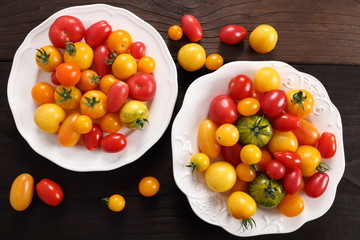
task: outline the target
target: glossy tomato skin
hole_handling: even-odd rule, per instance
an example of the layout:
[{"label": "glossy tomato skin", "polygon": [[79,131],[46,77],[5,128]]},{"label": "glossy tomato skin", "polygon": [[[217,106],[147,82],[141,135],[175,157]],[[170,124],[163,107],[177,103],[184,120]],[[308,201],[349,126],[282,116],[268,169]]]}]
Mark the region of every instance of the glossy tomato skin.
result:
[{"label": "glossy tomato skin", "polygon": [[284,109],[286,105],[286,101],[287,99],[286,94],[284,91],[277,89],[278,90],[273,90],[264,94],[260,101],[260,108],[264,113],[267,116],[273,117],[281,113]]},{"label": "glossy tomato skin", "polygon": [[290,151],[278,151],[273,154],[276,160],[281,161],[279,162],[283,163],[286,168],[296,168],[301,166],[302,161],[300,156],[296,152]]},{"label": "glossy tomato skin", "polygon": [[285,110],[287,112],[291,114],[300,118],[305,118],[311,114],[313,110],[314,104],[314,98],[312,94],[308,91],[304,89],[295,89],[293,90],[287,91],[287,104]]},{"label": "glossy tomato skin", "polygon": [[198,129],[198,143],[200,151],[205,154],[210,158],[215,158],[219,155],[221,150],[221,146],[216,140],[216,131],[218,127],[218,125],[211,120],[206,120],[202,121]]},{"label": "glossy tomato skin", "polygon": [[120,109],[125,103],[128,97],[129,93],[129,88],[127,83],[120,81],[118,81],[113,84],[110,88],[107,97],[107,103],[106,107],[109,112],[116,112],[120,110]]},{"label": "glossy tomato skin", "polygon": [[111,69],[111,64],[106,64],[106,60],[110,58],[111,51],[109,49],[105,44],[101,44],[97,46],[94,52],[94,58],[93,63],[96,71],[99,76],[104,76],[110,73]]},{"label": "glossy tomato skin", "polygon": [[229,123],[234,124],[237,119],[239,115],[236,102],[228,95],[222,94],[224,95],[219,95],[213,98],[213,99],[210,104],[210,119],[213,120],[216,124],[223,125],[221,124]]},{"label": "glossy tomato skin", "polygon": [[246,29],[242,26],[238,25],[226,25],[221,29],[219,33],[219,37],[220,41],[224,43],[229,45],[233,45],[238,43],[246,39],[248,33]]},{"label": "glossy tomato skin", "polygon": [[87,29],[86,29],[84,37],[85,41],[89,46],[94,48],[95,47],[105,42],[111,33],[112,32],[112,28],[108,22],[104,20],[102,20],[97,22],[92,25]]},{"label": "glossy tomato skin", "polygon": [[136,100],[143,101],[148,101],[152,100],[155,95],[157,86],[155,80],[151,74],[147,73],[137,73],[127,80],[127,83],[129,87],[129,97]]},{"label": "glossy tomato skin", "polygon": [[76,112],[74,112],[66,117],[62,124],[60,126],[58,133],[58,143],[65,147],[71,147],[77,144],[81,138],[81,134],[76,131],[75,128],[75,124],[76,120],[80,115],[80,113]]},{"label": "glossy tomato skin", "polygon": [[329,180],[329,176],[327,173],[317,172],[311,176],[306,183],[304,189],[307,196],[314,198],[320,197],[325,191],[327,187]]},{"label": "glossy tomato skin", "polygon": [[292,131],[296,129],[300,128],[300,119],[297,117],[288,113],[282,113],[273,118],[272,123],[273,127],[278,130],[281,131]]},{"label": "glossy tomato skin", "polygon": [[336,140],[336,136],[332,133],[327,132],[323,132],[320,137],[317,144],[317,148],[319,151],[322,157],[327,159],[332,157],[335,155],[337,147]]},{"label": "glossy tomato skin", "polygon": [[98,124],[94,123],[93,122],[92,128],[90,132],[86,134],[82,134],[82,140],[85,146],[88,150],[94,150],[98,149],[101,145],[101,141],[103,134],[103,132]]},{"label": "glossy tomato skin", "polygon": [[203,35],[203,33],[202,28],[198,19],[191,15],[187,14],[188,15],[184,15],[181,20],[182,29],[186,36],[193,42],[197,42],[202,39]]},{"label": "glossy tomato skin", "polygon": [[230,163],[234,166],[237,166],[240,162],[241,164],[240,153],[240,152],[242,148],[241,144],[237,143],[234,145],[229,147],[223,146],[221,146],[221,153],[225,161],[229,162]]},{"label": "glossy tomato skin", "polygon": [[146,54],[146,46],[143,42],[137,41],[139,42],[134,42],[130,45],[129,52],[135,59],[139,59],[145,56]]},{"label": "glossy tomato skin", "polygon": [[55,206],[59,205],[62,201],[64,196],[63,193],[62,188],[55,182],[49,179],[44,178],[36,186],[36,191],[40,199],[46,204],[51,206]]},{"label": "glossy tomato skin", "polygon": [[301,188],[303,182],[301,170],[298,168],[288,168],[285,170],[285,174],[282,179],[282,183],[285,190],[288,194],[293,194],[299,191]]},{"label": "glossy tomato skin", "polygon": [[301,119],[300,122],[300,126],[299,128],[292,131],[298,139],[299,145],[309,145],[314,146],[317,142],[320,137],[319,131],[318,130],[315,125],[304,119]]},{"label": "glossy tomato skin", "polygon": [[56,47],[64,49],[66,45],[64,44],[67,42],[77,42],[81,41],[83,37],[85,32],[85,28],[82,22],[78,18],[71,16],[65,15],[56,19],[52,25],[50,26],[49,33],[49,38],[53,45]]},{"label": "glossy tomato skin", "polygon": [[120,133],[110,133],[110,134],[102,138],[101,142],[101,146],[103,150],[103,151],[107,152],[112,153],[118,152],[122,150],[126,147],[127,143],[126,136]]},{"label": "glossy tomato skin", "polygon": [[73,86],[77,84],[80,80],[81,76],[81,69],[74,63],[62,63],[58,65],[55,70],[56,78],[60,83],[66,86]]},{"label": "glossy tomato skin", "polygon": [[280,179],[284,176],[285,172],[285,168],[283,164],[280,162],[276,160],[270,160],[265,166],[265,171],[268,176],[273,179],[277,179],[276,180]]},{"label": "glossy tomato skin", "polygon": [[32,201],[34,193],[34,180],[33,178],[30,174],[24,173],[16,177],[11,186],[9,198],[10,204],[14,210],[19,211],[23,211],[29,207]]},{"label": "glossy tomato skin", "polygon": [[251,97],[253,90],[253,82],[248,76],[241,74],[234,77],[229,81],[228,88],[229,94],[232,98],[236,100],[240,100],[249,97]]}]

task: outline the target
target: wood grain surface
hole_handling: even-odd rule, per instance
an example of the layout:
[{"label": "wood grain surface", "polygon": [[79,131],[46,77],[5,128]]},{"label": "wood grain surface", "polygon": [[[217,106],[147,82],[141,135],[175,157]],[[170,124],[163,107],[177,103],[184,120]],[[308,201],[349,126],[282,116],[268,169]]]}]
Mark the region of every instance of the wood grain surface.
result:
[{"label": "wood grain surface", "polygon": [[[67,7],[95,3],[99,1],[68,0],[38,1],[33,0],[13,1],[1,1],[0,16],[0,209],[0,239],[209,239],[239,239],[220,228],[206,223],[194,214],[185,196],[177,187],[174,181],[172,170],[171,135],[172,120],[163,136],[154,146],[135,162],[113,171],[81,173],[63,169],[37,154],[21,136],[16,128],[7,99],[6,90],[14,54],[28,33],[39,24],[57,11]],[[182,14],[192,14],[198,18],[204,30],[204,37],[200,42],[208,53],[220,53],[227,62],[238,60],[277,60],[287,62],[300,71],[311,74],[321,81],[326,88],[332,101],[339,110],[342,117],[346,167],[344,176],[339,185],[335,200],[329,211],[321,217],[305,224],[294,232],[286,234],[261,235],[250,239],[291,239],[295,240],[312,239],[358,239],[360,232],[359,224],[360,218],[360,150],[358,146],[360,129],[360,80],[360,2],[353,0],[319,0],[268,1],[246,0],[226,0],[218,1],[184,0],[145,0],[141,1],[129,0],[110,0],[101,2],[128,9],[155,27],[164,39],[176,64],[177,52],[182,45],[189,42],[185,37],[179,41],[170,41],[167,36],[167,30],[170,25],[179,24]],[[62,185],[65,197],[63,202],[57,207],[46,206],[36,195],[29,209],[23,212],[17,212],[12,209],[8,199],[11,184],[15,177],[24,172],[28,172],[38,181],[43,178],[50,178]],[[228,24],[241,24],[251,32],[256,26],[264,23],[273,25],[279,33],[279,41],[274,51],[267,54],[258,54],[251,50],[247,40],[237,46],[227,46],[220,43],[217,37],[219,29]],[[179,90],[172,121],[180,109],[187,88],[197,78],[210,72],[204,69],[191,73],[184,71],[177,64]],[[162,185],[159,194],[152,198],[141,197],[136,189],[140,178],[150,175],[157,177]],[[114,193],[123,194],[127,202],[125,210],[120,213],[112,213],[99,200]]]}]

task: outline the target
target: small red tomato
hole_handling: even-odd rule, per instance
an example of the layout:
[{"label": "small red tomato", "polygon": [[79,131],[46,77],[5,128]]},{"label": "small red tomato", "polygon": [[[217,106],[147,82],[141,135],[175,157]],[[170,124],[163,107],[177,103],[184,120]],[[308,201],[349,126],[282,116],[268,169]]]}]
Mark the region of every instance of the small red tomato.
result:
[{"label": "small red tomato", "polygon": [[190,41],[195,42],[197,42],[202,39],[203,35],[202,27],[201,26],[199,22],[194,16],[190,15],[184,15],[182,18],[181,23],[183,31]]},{"label": "small red tomato", "polygon": [[329,181],[329,177],[327,173],[317,172],[311,176],[306,183],[304,189],[307,196],[314,198],[320,197],[323,194],[327,187]]},{"label": "small red tomato", "polygon": [[120,109],[126,101],[128,97],[129,93],[129,88],[127,83],[120,81],[118,81],[112,84],[110,88],[107,97],[107,103],[106,107],[109,112],[116,112],[120,110]]},{"label": "small red tomato", "polygon": [[145,56],[146,54],[146,48],[145,43],[137,41],[139,42],[135,42],[130,45],[129,52],[135,59],[139,59]]},{"label": "small red tomato", "polygon": [[52,71],[51,78],[51,82],[55,85],[61,85],[61,84],[57,78],[56,75],[56,71],[54,71],[53,73]]},{"label": "small red tomato", "polygon": [[93,123],[92,128],[90,132],[86,134],[82,134],[82,140],[85,146],[88,150],[94,150],[99,148],[101,143],[101,138],[102,140],[103,133],[99,125],[95,123]]},{"label": "small red tomato", "polygon": [[247,35],[247,31],[243,26],[235,25],[226,25],[220,30],[219,34],[219,38],[221,42],[231,45],[236,44],[246,39]]},{"label": "small red tomato", "polygon": [[325,158],[330,158],[334,156],[336,152],[337,147],[336,140],[336,136],[332,133],[327,132],[323,132],[320,137],[317,144],[317,148],[321,154],[322,157]]},{"label": "small red tomato", "polygon": [[129,97],[135,100],[144,101],[148,101],[152,100],[156,92],[156,82],[152,75],[147,73],[137,73],[127,80],[127,83],[129,87]]},{"label": "small red tomato", "polygon": [[275,159],[279,161],[287,168],[296,168],[301,166],[302,160],[299,154],[295,152],[291,151],[278,151],[274,153],[274,155]]},{"label": "small red tomato", "polygon": [[248,97],[252,97],[251,96],[253,92],[253,82],[248,76],[241,74],[234,77],[229,81],[228,88],[229,94],[233,99],[237,100],[241,100]]},{"label": "small red tomato", "polygon": [[40,199],[46,204],[52,206],[56,206],[60,204],[62,202],[63,198],[63,192],[60,186],[55,182],[49,179],[42,179],[36,186],[36,191]]},{"label": "small red tomato", "polygon": [[110,133],[110,134],[102,138],[101,142],[101,146],[104,151],[106,152],[113,153],[118,152],[122,150],[126,147],[127,143],[126,137],[123,134],[119,133]]},{"label": "small red tomato", "polygon": [[297,117],[291,114],[287,113],[282,113],[273,118],[272,122],[272,126],[276,129],[280,131],[292,131],[299,128],[300,126],[300,119]]},{"label": "small red tomato", "polygon": [[237,166],[240,162],[241,164],[240,153],[242,146],[238,143],[237,143],[234,145],[229,147],[223,146],[221,146],[221,153],[225,161],[229,162],[230,163],[234,166]]},{"label": "small red tomato", "polygon": [[293,194],[299,191],[302,185],[302,180],[303,182],[302,175],[300,168],[287,168],[285,171],[285,173],[282,179],[283,186],[285,190],[288,194]]},{"label": "small red tomato", "polygon": [[111,33],[112,32],[112,28],[108,22],[104,20],[102,20],[95,23],[88,28],[85,32],[85,42],[91,47],[95,47],[105,42]]},{"label": "small red tomato", "polygon": [[210,119],[214,122],[219,125],[221,125],[225,123],[229,123],[233,124],[237,119],[239,115],[236,102],[228,95],[219,95],[214,98],[213,99],[210,104]]},{"label": "small red tomato", "polygon": [[272,117],[277,115],[281,113],[284,109],[286,105],[287,98],[286,94],[283,90],[275,89],[277,90],[272,90],[264,94],[260,101],[260,107],[266,116]]},{"label": "small red tomato", "polygon": [[108,47],[104,44],[99,44],[101,45],[97,46],[94,52],[94,61],[93,59],[94,66],[96,71],[99,76],[104,76],[110,73],[111,71],[111,64],[106,64],[108,58],[109,60],[111,52]]},{"label": "small red tomato", "polygon": [[265,171],[267,175],[271,178],[276,180],[280,179],[284,176],[285,172],[285,168],[286,169],[282,163],[276,160],[270,160],[265,166]]}]

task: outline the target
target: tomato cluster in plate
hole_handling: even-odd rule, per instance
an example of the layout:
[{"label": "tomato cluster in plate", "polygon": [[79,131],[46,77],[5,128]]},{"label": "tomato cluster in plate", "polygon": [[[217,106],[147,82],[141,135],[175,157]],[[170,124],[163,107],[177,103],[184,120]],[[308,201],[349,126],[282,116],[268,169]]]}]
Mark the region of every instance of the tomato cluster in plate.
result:
[{"label": "tomato cluster in plate", "polygon": [[86,29],[81,20],[73,16],[66,15],[57,18],[49,28],[49,39],[51,44],[38,48],[35,57],[36,63],[41,70],[49,73],[49,80],[36,83],[31,90],[32,97],[38,106],[34,114],[34,120],[37,126],[46,133],[54,133],[58,135],[58,141],[62,146],[71,147],[82,141],[83,145],[89,150],[101,149],[107,152],[118,152],[124,149],[127,144],[126,136],[119,132],[123,125],[128,129],[142,129],[148,122],[149,109],[147,103],[154,98],[156,91],[156,82],[153,75],[156,65],[155,59],[146,55],[146,45],[140,41],[134,41],[130,33],[123,29],[113,29],[107,21],[103,20],[94,23]]},{"label": "tomato cluster in plate", "polygon": [[204,172],[204,180],[209,189],[215,192],[230,192],[227,204],[229,212],[234,218],[241,219],[245,228],[255,226],[252,218],[258,206],[264,208],[278,208],[281,213],[288,217],[298,216],[304,210],[304,202],[300,193],[304,192],[308,197],[315,198],[320,197],[326,189],[330,178],[326,172],[331,168],[322,160],[332,158],[336,152],[336,138],[334,134],[329,132],[320,133],[316,126],[309,121],[308,116],[313,112],[314,100],[313,94],[305,89],[297,89],[286,91],[281,90],[281,76],[275,68],[265,67],[258,70],[252,80],[245,74],[240,74],[229,79],[228,92],[218,95],[211,99],[208,118],[203,120],[199,126],[197,135],[198,139],[199,153],[192,154],[189,165],[193,171]]}]

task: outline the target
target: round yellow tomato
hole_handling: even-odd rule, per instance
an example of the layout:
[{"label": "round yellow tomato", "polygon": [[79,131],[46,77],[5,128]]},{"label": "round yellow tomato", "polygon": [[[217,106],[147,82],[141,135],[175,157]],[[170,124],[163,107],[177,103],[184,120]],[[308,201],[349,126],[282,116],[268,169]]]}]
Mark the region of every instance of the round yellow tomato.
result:
[{"label": "round yellow tomato", "polygon": [[112,74],[108,74],[104,76],[103,76],[100,81],[100,91],[106,94],[108,94],[110,88],[115,82],[119,81],[121,81]]},{"label": "round yellow tomato", "polygon": [[113,31],[109,36],[107,40],[108,48],[109,46],[110,51],[116,51],[117,54],[125,53],[128,52],[130,46],[132,42],[132,38],[130,34],[127,31],[123,30],[115,30],[117,31]]},{"label": "round yellow tomato", "polygon": [[321,161],[321,155],[320,153],[315,147],[307,145],[302,145],[297,149],[296,153],[298,153],[301,158],[302,161],[300,167],[301,173],[302,171],[302,176],[306,177],[310,177],[311,176],[316,172],[316,168],[317,168]]},{"label": "round yellow tomato", "polygon": [[219,68],[223,65],[224,61],[222,56],[218,54],[210,54],[206,59],[205,63],[205,67],[210,70],[215,70]]},{"label": "round yellow tomato", "polygon": [[219,161],[211,164],[210,165],[205,172],[204,177],[207,185],[212,191],[217,192],[224,192],[230,190],[234,185],[236,181],[237,177],[235,169],[230,163],[223,161]]},{"label": "round yellow tomato", "polygon": [[187,165],[185,166],[192,168],[192,171],[204,172],[208,168],[210,164],[210,160],[208,156],[206,154],[202,153],[197,153],[191,156],[190,163]]},{"label": "round yellow tomato", "polygon": [[53,46],[45,46],[37,50],[37,52],[35,57],[36,63],[40,69],[46,72],[53,72],[57,66],[63,62],[63,56],[60,50],[57,48]]},{"label": "round yellow tomato", "polygon": [[137,72],[137,63],[135,59],[132,55],[125,53],[124,53],[117,56],[113,64],[112,65],[112,70],[114,75],[118,78],[122,80],[125,80],[129,78]]},{"label": "round yellow tomato", "polygon": [[74,86],[69,86],[59,85],[56,89],[54,95],[55,101],[58,105],[64,109],[72,110],[78,108],[79,106],[82,95],[81,91],[76,87]]},{"label": "round yellow tomato", "polygon": [[248,144],[243,147],[240,152],[240,157],[242,162],[249,165],[257,164],[261,159],[262,155],[262,153],[259,147],[253,144]]},{"label": "round yellow tomato", "polygon": [[305,118],[311,114],[313,110],[314,104],[314,99],[312,94],[308,91],[304,89],[298,89],[296,90],[291,90],[286,93],[287,97],[287,102],[285,110],[286,112],[291,114],[299,118]]},{"label": "round yellow tomato", "polygon": [[155,69],[156,65],[155,61],[152,57],[148,56],[143,56],[137,63],[137,68],[139,72],[149,73],[149,74],[153,72]]},{"label": "round yellow tomato", "polygon": [[58,105],[54,103],[46,103],[38,107],[34,113],[34,120],[36,125],[43,131],[49,133],[55,133],[58,131],[60,123],[65,119],[66,115],[65,111]]},{"label": "round yellow tomato", "polygon": [[239,101],[237,105],[237,109],[240,114],[244,116],[250,116],[255,114],[259,111],[260,107],[260,105],[259,101],[255,98],[249,97],[250,98],[245,98]]},{"label": "round yellow tomato", "polygon": [[67,45],[66,47],[66,51],[64,53],[64,62],[70,62],[76,64],[80,69],[81,70],[89,69],[93,62],[94,53],[91,47],[87,44],[83,42],[75,42],[77,43]]},{"label": "round yellow tomato", "polygon": [[232,193],[231,194],[227,201],[228,210],[231,215],[232,216],[237,219],[248,219],[252,217],[256,212],[257,208],[255,200],[248,194],[244,192],[240,191],[236,191]]},{"label": "round yellow tomato", "polygon": [[205,63],[206,59],[206,53],[204,48],[200,45],[196,43],[190,43],[181,47],[178,53],[178,62],[183,69],[190,72],[196,71],[203,67]]},{"label": "round yellow tomato", "polygon": [[115,212],[119,212],[123,210],[126,204],[125,198],[121,195],[119,194],[114,194],[107,198],[103,198],[102,200],[108,207],[111,211]]},{"label": "round yellow tomato", "polygon": [[89,116],[85,115],[79,115],[74,124],[74,127],[75,131],[81,134],[85,134],[90,132],[92,129],[92,120]]},{"label": "round yellow tomato", "polygon": [[220,153],[221,149],[221,145],[217,142],[216,137],[216,131],[218,127],[212,120],[204,120],[200,125],[198,129],[198,143],[200,151],[204,153],[211,158],[216,158]]},{"label": "round yellow tomato", "polygon": [[31,94],[34,101],[39,105],[41,105],[45,103],[52,103],[55,101],[54,96],[55,90],[53,86],[46,82],[41,82],[37,83],[32,87]]},{"label": "round yellow tomato", "polygon": [[22,211],[28,208],[30,205],[32,201],[34,193],[34,180],[33,178],[30,174],[24,173],[16,177],[11,186],[10,191],[10,197],[9,195],[10,204],[14,210],[18,211]]},{"label": "round yellow tomato", "polygon": [[304,207],[304,202],[301,197],[297,194],[296,193],[294,194],[286,194],[285,196],[278,206],[281,213],[286,216],[289,217],[293,217],[297,216],[303,211]]},{"label": "round yellow tomato", "polygon": [[169,27],[168,31],[168,35],[170,39],[175,40],[179,40],[181,39],[183,35],[183,31],[181,27],[177,25],[173,25]]},{"label": "round yellow tomato", "polygon": [[101,128],[103,132],[112,133],[118,132],[121,129],[122,125],[121,121],[118,114],[117,113],[107,112],[100,120],[100,128]]},{"label": "round yellow tomato", "polygon": [[228,123],[225,123],[218,127],[218,128],[216,131],[216,140],[220,145],[228,147],[235,145],[238,142],[239,138],[240,135],[238,130],[237,127],[232,124]]},{"label": "round yellow tomato", "polygon": [[252,49],[257,52],[260,53],[267,53],[273,50],[275,47],[277,43],[278,37],[278,33],[272,26],[264,24],[260,25],[254,29],[251,33],[249,37],[249,43]]},{"label": "round yellow tomato", "polygon": [[268,92],[279,88],[281,84],[281,79],[280,75],[276,69],[269,67],[264,67],[259,70],[255,73],[254,82],[254,89],[260,92]]},{"label": "round yellow tomato", "polygon": [[276,130],[273,133],[272,137],[268,143],[267,145],[269,150],[272,154],[278,151],[284,151],[286,150],[295,152],[297,150],[298,146],[298,141],[296,137],[293,132],[289,131],[290,132],[283,132]]},{"label": "round yellow tomato", "polygon": [[139,182],[138,189],[141,195],[147,197],[151,197],[157,194],[160,188],[160,183],[156,178],[151,176],[146,176],[148,177],[145,177]]},{"label": "round yellow tomato", "polygon": [[82,96],[80,106],[81,113],[86,115],[93,119],[97,119],[103,117],[106,113],[107,112],[106,108],[107,96],[102,92],[98,90],[92,90],[87,92]]}]

